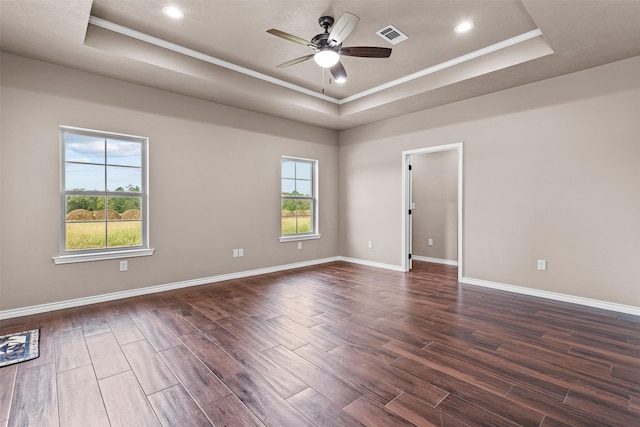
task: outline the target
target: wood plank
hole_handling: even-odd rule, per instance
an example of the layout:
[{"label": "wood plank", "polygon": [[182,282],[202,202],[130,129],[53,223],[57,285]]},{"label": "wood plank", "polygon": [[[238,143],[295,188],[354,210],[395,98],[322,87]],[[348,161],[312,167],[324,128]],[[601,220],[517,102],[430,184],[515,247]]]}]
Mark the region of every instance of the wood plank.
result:
[{"label": "wood plank", "polygon": [[18,369],[8,421],[8,426],[48,426],[54,427],[59,426],[56,376],[56,369],[54,363],[22,369]]},{"label": "wood plank", "polygon": [[55,340],[56,368],[57,372],[62,372],[66,370],[73,369],[82,366],[91,364],[91,360],[84,338],[82,329],[76,328],[57,333],[55,335]]},{"label": "wood plank", "polygon": [[287,401],[302,414],[310,420],[316,425],[320,426],[335,425],[343,427],[356,426],[364,426],[358,421],[334,403],[310,387],[287,399]]},{"label": "wood plank", "polygon": [[339,379],[326,372],[295,353],[281,346],[263,351],[263,354],[271,360],[297,377],[304,383],[308,385],[323,396],[342,408],[360,397],[361,393],[350,387]]},{"label": "wood plank", "polygon": [[151,394],[178,384],[178,380],[153,347],[145,339],[122,345],[122,350],[126,358],[142,388],[147,396]]},{"label": "wood plank", "polygon": [[200,406],[204,406],[221,398],[229,394],[229,390],[225,386],[207,367],[188,350],[184,346],[180,345],[163,351],[159,353],[167,365],[174,373],[183,386]]},{"label": "wood plank", "polygon": [[120,345],[126,344],[130,342],[141,340],[145,338],[144,336],[130,317],[126,314],[121,314],[119,315],[111,315],[107,317],[108,322],[111,330]]},{"label": "wood plank", "polygon": [[170,307],[168,306],[162,306],[154,311],[161,320],[167,326],[174,336],[178,336],[198,332],[198,330],[183,317]]},{"label": "wood plank", "polygon": [[401,393],[400,389],[387,383],[376,375],[380,371],[369,372],[366,367],[361,367],[359,363],[353,363],[349,360],[342,359],[341,357],[332,355],[314,347],[312,345],[308,345],[295,350],[295,353],[324,370],[339,378],[348,385],[361,393],[377,401],[383,406],[392,400]]},{"label": "wood plank", "polygon": [[436,407],[450,415],[472,425],[492,427],[507,427],[530,426],[538,426],[542,420],[543,416],[540,416],[540,420],[537,422],[526,421],[521,423],[514,422],[500,416],[482,407],[473,404],[453,394],[450,394]]},{"label": "wood plank", "polygon": [[242,372],[227,380],[227,384],[240,401],[250,409],[266,426],[283,427],[289,426],[294,427],[300,427],[313,425],[311,421],[306,418],[272,390],[251,374],[247,372]]},{"label": "wood plank", "polygon": [[434,406],[440,402],[449,393],[441,388],[425,380],[404,372],[399,372],[392,366],[382,365],[374,358],[369,357],[368,353],[357,348],[349,346],[340,346],[328,353],[332,355],[336,356],[344,363],[353,365],[357,365],[360,371],[365,372],[381,381],[392,386],[401,391],[415,396],[430,403]]},{"label": "wood plank", "polygon": [[181,335],[179,338],[188,349],[196,355],[205,366],[211,370],[218,378],[222,379],[230,377],[245,370],[241,364],[221,348],[201,333],[193,333],[191,334]]},{"label": "wood plank", "polygon": [[[450,393],[437,407],[460,418],[456,412],[452,412],[454,408],[453,403],[461,403],[468,402],[491,412],[500,417],[525,425],[539,425],[545,414],[504,398],[502,394],[497,394],[486,390],[437,370],[405,358],[401,358],[392,364],[398,368],[418,377]],[[443,404],[448,410],[443,409]],[[455,395],[455,399],[450,395]],[[448,403],[443,403],[448,399]]]},{"label": "wood plank", "polygon": [[[359,422],[368,425],[435,425],[444,426],[497,425],[574,426],[635,425],[640,417],[640,317],[457,283],[456,267],[417,262],[410,273],[401,273],[341,262],[330,263],[121,300],[0,321],[0,330],[41,328],[40,358],[0,369],[0,426],[75,424],[80,418],[94,418],[99,424],[105,415],[87,415],[103,405],[111,425],[140,423],[186,425],[335,425]],[[70,402],[87,402],[73,408]]]},{"label": "wood plank", "polygon": [[110,425],[95,374],[91,366],[87,365],[81,367],[58,373],[57,378],[57,383],[60,424],[63,426],[75,427],[73,426],[85,427],[90,419],[91,426],[101,427],[102,426],[109,427]]},{"label": "wood plank", "polygon": [[264,424],[239,400],[237,396],[231,394],[206,405],[203,410],[215,426],[232,426],[255,427],[264,427]]},{"label": "wood plank", "polygon": [[365,425],[380,427],[391,427],[410,426],[414,425],[413,423],[388,410],[378,402],[370,399],[366,396],[363,396],[344,408],[345,411]]},{"label": "wood plank", "polygon": [[131,369],[119,345],[114,336],[109,330],[108,332],[87,336],[85,336],[85,339],[96,375],[98,379],[117,374]]},{"label": "wood plank", "polygon": [[569,391],[564,403],[568,406],[574,408],[588,411],[592,418],[599,420],[604,423],[610,423],[614,425],[626,425],[630,426],[637,422],[640,426],[640,418],[637,413],[632,412],[628,408],[629,402],[629,398],[620,398],[618,402],[614,403],[609,399],[602,399],[596,394],[585,394],[573,391]]},{"label": "wood plank", "polygon": [[167,427],[180,426],[209,426],[213,425],[181,385],[176,385],[167,389],[155,393],[149,396],[149,400],[162,425]]},{"label": "wood plank", "polygon": [[129,371],[99,380],[99,384],[108,416],[112,427],[127,426],[133,426],[148,427],[161,425],[150,404],[132,372]]},{"label": "wood plank", "polygon": [[0,423],[8,420],[12,396],[13,396],[14,388],[18,364],[10,365],[0,368]]},{"label": "wood plank", "polygon": [[103,317],[92,317],[97,314],[93,314],[93,316],[81,320],[81,326],[85,337],[90,336],[95,334],[99,334],[107,332],[111,332],[107,319]]},{"label": "wood plank", "polygon": [[544,394],[522,388],[518,386],[514,386],[507,395],[509,399],[522,404],[546,414],[558,421],[572,425],[588,427],[602,427],[602,422],[591,418],[590,414],[578,409],[574,409],[552,399],[547,398]]},{"label": "wood plank", "polygon": [[410,395],[404,393],[386,405],[386,408],[417,426],[422,427],[426,427],[446,425],[458,425],[462,424],[466,426],[468,425],[448,415],[442,411],[419,399]]},{"label": "wood plank", "polygon": [[135,323],[146,338],[157,351],[161,351],[173,347],[181,345],[181,342],[175,337],[171,331],[155,313],[147,316],[135,319],[134,320]]},{"label": "wood plank", "polygon": [[[277,316],[279,317],[272,318],[267,321],[290,333],[306,340],[316,347],[327,351],[333,349],[344,342],[335,337],[330,337],[308,328],[293,320],[286,316]],[[320,321],[315,321],[312,326],[320,324]]]},{"label": "wood plank", "polygon": [[250,371],[273,389],[281,397],[286,398],[297,393],[307,387],[307,385],[278,365],[270,360],[258,351],[247,342],[241,338],[236,337],[227,332],[224,328],[216,328],[206,332],[207,337],[235,359],[243,366],[245,371]]}]

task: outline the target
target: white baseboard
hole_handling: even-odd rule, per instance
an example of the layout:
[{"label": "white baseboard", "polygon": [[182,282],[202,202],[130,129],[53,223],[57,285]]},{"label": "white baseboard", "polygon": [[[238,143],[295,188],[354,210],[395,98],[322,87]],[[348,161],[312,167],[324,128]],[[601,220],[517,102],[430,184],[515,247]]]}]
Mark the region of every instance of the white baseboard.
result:
[{"label": "white baseboard", "polygon": [[194,286],[241,278],[276,272],[304,267],[337,261],[341,259],[339,256],[320,259],[239,272],[184,281],[123,291],[44,304],[0,311],[0,320],[29,315],[75,307],[121,299],[160,292]]},{"label": "white baseboard", "polygon": [[616,303],[570,295],[547,291],[494,282],[466,277],[462,277],[461,283],[468,284],[510,292],[570,303],[591,307],[640,316],[640,307],[630,306]]},{"label": "white baseboard", "polygon": [[339,259],[341,261],[373,267],[400,272],[404,272],[403,266],[383,263],[347,257],[340,256]]},{"label": "white baseboard", "polygon": [[[316,265],[337,261],[341,261],[400,272],[404,272],[402,266],[340,256],[332,257],[233,273],[190,280],[112,293],[57,302],[0,311],[0,320],[52,311],[98,303],[194,286],[282,271]],[[640,316],[640,307],[631,306],[604,301],[551,292],[471,278],[463,276],[462,283],[544,298]],[[415,257],[419,260],[431,260],[431,258]]]},{"label": "white baseboard", "polygon": [[435,258],[427,257],[416,255],[412,255],[412,260],[419,261],[435,263],[453,266],[458,266],[458,261],[456,260],[451,260]]}]

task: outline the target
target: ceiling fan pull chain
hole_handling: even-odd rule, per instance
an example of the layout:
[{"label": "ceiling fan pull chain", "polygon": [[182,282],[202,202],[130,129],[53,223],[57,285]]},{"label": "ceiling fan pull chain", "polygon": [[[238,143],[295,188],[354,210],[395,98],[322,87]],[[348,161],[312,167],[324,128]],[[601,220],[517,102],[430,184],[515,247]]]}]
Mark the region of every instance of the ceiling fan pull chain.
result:
[{"label": "ceiling fan pull chain", "polygon": [[325,94],[325,68],[322,68],[322,94]]}]

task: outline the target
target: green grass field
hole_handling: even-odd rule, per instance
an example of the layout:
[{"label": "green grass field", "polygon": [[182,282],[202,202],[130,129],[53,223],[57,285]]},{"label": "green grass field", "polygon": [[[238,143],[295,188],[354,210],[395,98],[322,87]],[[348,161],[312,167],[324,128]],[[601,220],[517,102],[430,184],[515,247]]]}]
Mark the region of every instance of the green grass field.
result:
[{"label": "green grass field", "polygon": [[[282,235],[301,233],[306,233],[311,232],[311,216],[291,216],[287,217],[282,217]],[[297,223],[297,229],[295,228]]]},{"label": "green grass field", "polygon": [[[68,251],[88,249],[105,248],[105,232],[106,222],[88,222],[66,223],[66,248]],[[141,243],[141,221],[110,221],[108,224],[108,247],[122,247],[139,246]]]},{"label": "green grass field", "polygon": [[[70,222],[66,224],[66,246],[68,251],[79,250],[105,248],[105,231],[106,223],[99,221],[93,221],[91,222]],[[108,247],[124,247],[137,246],[141,244],[141,221],[110,221],[108,224]],[[301,233],[306,233],[311,232],[311,216],[294,216],[290,217],[282,217],[282,235]]]}]

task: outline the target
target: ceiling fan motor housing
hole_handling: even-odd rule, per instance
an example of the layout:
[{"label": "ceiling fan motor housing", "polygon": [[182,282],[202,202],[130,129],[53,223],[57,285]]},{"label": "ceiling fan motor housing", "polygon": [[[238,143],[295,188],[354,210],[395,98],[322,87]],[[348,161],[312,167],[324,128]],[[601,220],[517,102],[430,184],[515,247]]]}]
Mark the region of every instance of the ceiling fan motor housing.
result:
[{"label": "ceiling fan motor housing", "polygon": [[332,26],[334,23],[334,18],[329,16],[321,16],[318,21],[320,26],[324,28],[326,33],[327,31],[328,33],[328,28]]}]

